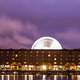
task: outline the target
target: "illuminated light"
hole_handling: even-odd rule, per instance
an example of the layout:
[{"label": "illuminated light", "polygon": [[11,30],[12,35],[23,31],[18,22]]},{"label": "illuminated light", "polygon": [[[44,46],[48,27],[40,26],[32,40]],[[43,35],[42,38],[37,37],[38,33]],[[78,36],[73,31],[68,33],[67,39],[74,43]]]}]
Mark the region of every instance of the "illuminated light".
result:
[{"label": "illuminated light", "polygon": [[53,63],[56,64],[56,62]]},{"label": "illuminated light", "polygon": [[31,68],[35,67],[33,65],[29,65],[30,69]]},{"label": "illuminated light", "polygon": [[37,73],[36,72],[36,76],[39,76],[41,74]]},{"label": "illuminated light", "polygon": [[80,65],[76,66],[80,68]]},{"label": "illuminated light", "polygon": [[16,57],[18,57],[17,53],[15,56]]},{"label": "illuminated light", "polygon": [[59,68],[63,68],[63,66],[59,66]]},{"label": "illuminated light", "polygon": [[29,70],[31,70],[35,67],[32,65],[27,66],[29,67]]},{"label": "illuminated light", "polygon": [[48,53],[48,57],[51,57],[50,53],[49,55]]},{"label": "illuminated light", "polygon": [[6,62],[6,64],[9,64],[9,62]]},{"label": "illuminated light", "polygon": [[55,57],[54,60],[57,60]]},{"label": "illuminated light", "polygon": [[24,62],[25,65],[27,62]]},{"label": "illuminated light", "polygon": [[25,65],[25,67],[28,67],[28,65]]},{"label": "illuminated light", "polygon": [[53,70],[58,70],[58,67],[60,66],[54,65],[53,68]]},{"label": "illuminated light", "polygon": [[12,60],[15,60],[15,58],[12,58]]},{"label": "illuminated light", "polygon": [[55,39],[51,37],[42,37],[40,38],[34,42],[33,46],[32,44],[32,49],[62,49],[62,47],[59,42]]},{"label": "illuminated light", "polygon": [[45,65],[43,65],[41,66],[42,70],[47,70],[47,66]]},{"label": "illuminated light", "polygon": [[15,74],[18,72],[13,72]]},{"label": "illuminated light", "polygon": [[6,68],[9,68],[11,66],[9,65],[5,65]]}]

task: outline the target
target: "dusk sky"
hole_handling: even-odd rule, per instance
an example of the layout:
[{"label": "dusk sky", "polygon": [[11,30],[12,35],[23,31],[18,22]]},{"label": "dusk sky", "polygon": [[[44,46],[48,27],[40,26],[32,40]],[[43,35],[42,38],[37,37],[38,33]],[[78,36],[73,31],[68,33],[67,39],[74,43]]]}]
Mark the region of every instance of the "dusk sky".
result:
[{"label": "dusk sky", "polygon": [[63,48],[69,49],[80,48],[80,0],[0,0],[0,48],[19,48],[23,48],[30,49],[35,40],[36,40],[41,37],[46,36],[50,36],[58,40],[61,44]]}]

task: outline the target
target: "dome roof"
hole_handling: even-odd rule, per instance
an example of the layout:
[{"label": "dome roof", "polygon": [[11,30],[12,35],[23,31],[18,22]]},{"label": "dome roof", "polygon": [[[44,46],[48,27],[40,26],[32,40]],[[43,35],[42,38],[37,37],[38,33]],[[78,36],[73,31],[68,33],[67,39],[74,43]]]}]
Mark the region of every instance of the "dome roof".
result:
[{"label": "dome roof", "polygon": [[42,37],[40,38],[34,42],[33,46],[32,44],[32,49],[62,49],[62,47],[60,43],[54,38],[50,37]]}]

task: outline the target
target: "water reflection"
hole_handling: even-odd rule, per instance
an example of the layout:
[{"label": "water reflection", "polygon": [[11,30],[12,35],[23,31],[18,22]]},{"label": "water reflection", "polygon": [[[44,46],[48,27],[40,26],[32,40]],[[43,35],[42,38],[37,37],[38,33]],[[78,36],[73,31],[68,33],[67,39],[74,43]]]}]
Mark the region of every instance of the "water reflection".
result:
[{"label": "water reflection", "polygon": [[0,80],[80,80],[80,75],[70,75],[72,76],[66,75],[0,75]]},{"label": "water reflection", "polygon": [[7,76],[7,80],[10,80],[10,76],[8,74]]},{"label": "water reflection", "polygon": [[24,80],[27,80],[27,75],[24,75]]},{"label": "water reflection", "polygon": [[29,80],[33,80],[33,75],[29,75]]},{"label": "water reflection", "polygon": [[46,75],[43,75],[42,80],[46,80]]}]

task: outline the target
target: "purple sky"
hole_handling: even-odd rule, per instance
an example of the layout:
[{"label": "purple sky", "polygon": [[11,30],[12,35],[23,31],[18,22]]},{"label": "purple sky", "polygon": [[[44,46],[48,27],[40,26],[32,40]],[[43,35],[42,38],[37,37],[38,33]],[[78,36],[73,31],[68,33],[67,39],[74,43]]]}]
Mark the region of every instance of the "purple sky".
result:
[{"label": "purple sky", "polygon": [[0,48],[31,48],[31,47],[35,40],[39,38],[40,37],[46,36],[50,36],[55,38],[60,42],[64,49],[65,48],[72,48],[72,49],[76,48],[80,48],[80,0],[0,0]]}]

